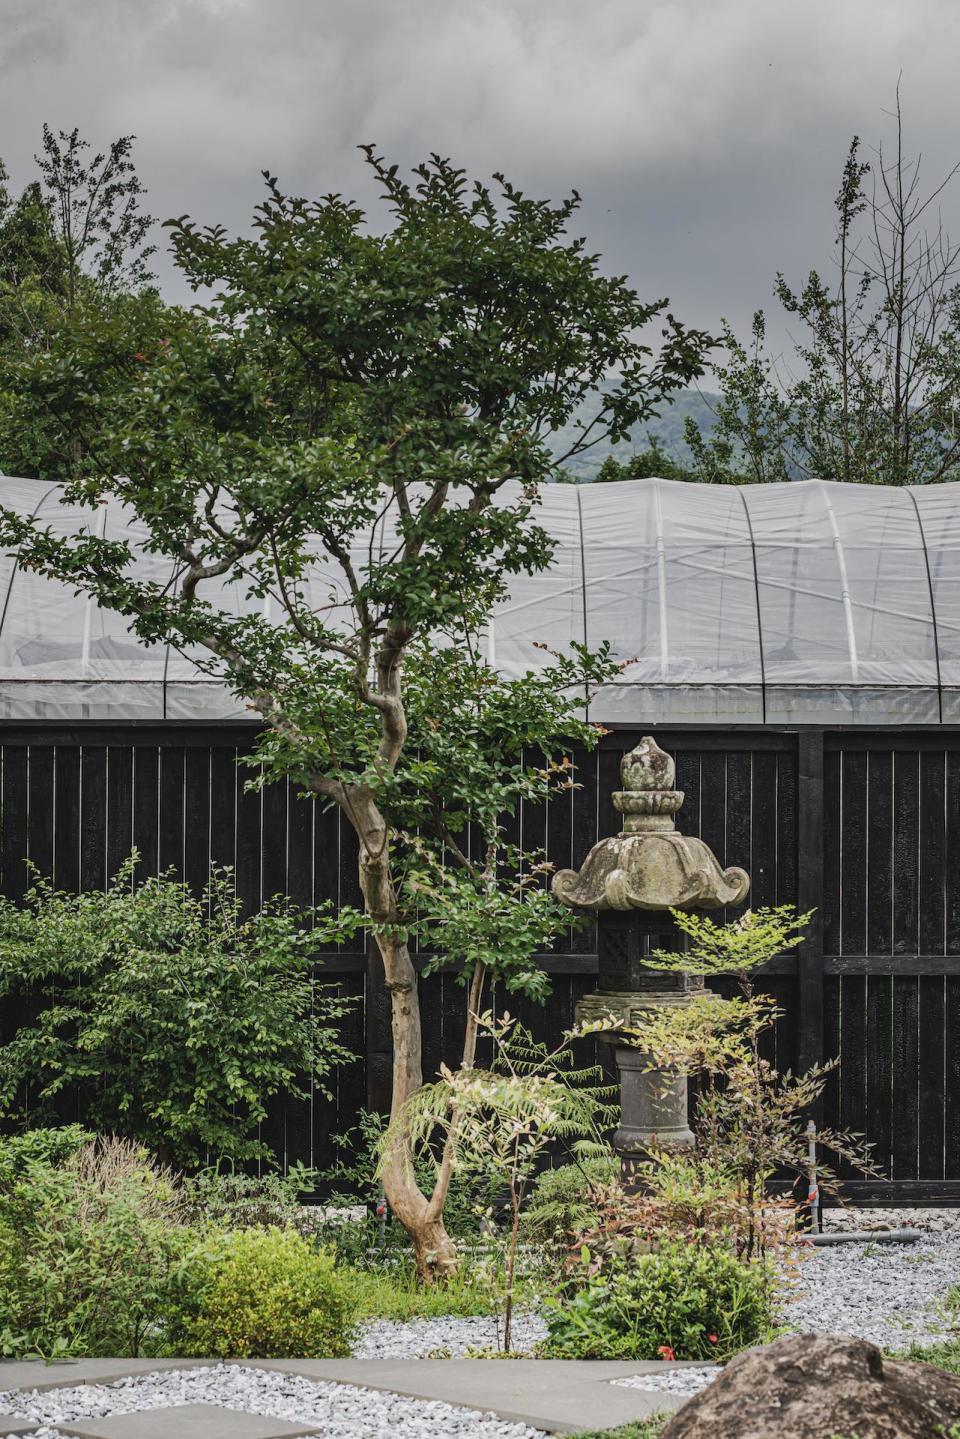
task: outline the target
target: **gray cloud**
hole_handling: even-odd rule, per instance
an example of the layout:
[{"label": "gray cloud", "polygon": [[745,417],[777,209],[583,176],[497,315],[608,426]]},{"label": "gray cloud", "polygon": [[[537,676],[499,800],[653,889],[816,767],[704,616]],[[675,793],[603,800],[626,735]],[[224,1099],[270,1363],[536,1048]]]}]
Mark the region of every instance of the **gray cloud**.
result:
[{"label": "gray cloud", "polygon": [[[581,228],[616,271],[626,272],[645,296],[669,295],[676,312],[692,323],[712,325],[724,314],[743,327],[754,305],[767,302],[776,269],[794,274],[829,260],[833,191],[849,138],[857,130],[868,144],[889,133],[888,111],[901,69],[910,147],[922,150],[930,179],[960,155],[955,58],[960,49],[960,5],[948,0],[677,0],[311,0],[3,0],[0,48],[0,151],[18,181],[28,178],[42,120],[81,132],[100,145],[122,131],[138,134],[137,159],[154,211],[244,227],[260,195],[259,168],[273,168],[288,188],[309,194],[338,189],[372,202],[355,146],[370,139],[403,165],[439,149],[481,176],[501,168],[531,192],[556,195],[575,185],[585,196]],[[944,199],[945,220],[960,234],[960,185]],[[176,293],[168,266],[162,279]]]}]

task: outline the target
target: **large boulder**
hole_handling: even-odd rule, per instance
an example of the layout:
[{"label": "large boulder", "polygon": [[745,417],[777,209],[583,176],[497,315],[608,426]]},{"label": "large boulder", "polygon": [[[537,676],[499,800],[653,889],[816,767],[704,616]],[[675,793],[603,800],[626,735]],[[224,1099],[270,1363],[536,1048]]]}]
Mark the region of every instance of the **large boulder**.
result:
[{"label": "large boulder", "polygon": [[710,1387],[686,1403],[668,1424],[661,1439],[938,1439],[960,1420],[960,1379],[932,1366],[915,1362],[885,1360],[877,1346],[848,1336],[809,1334],[787,1337],[736,1356]]}]

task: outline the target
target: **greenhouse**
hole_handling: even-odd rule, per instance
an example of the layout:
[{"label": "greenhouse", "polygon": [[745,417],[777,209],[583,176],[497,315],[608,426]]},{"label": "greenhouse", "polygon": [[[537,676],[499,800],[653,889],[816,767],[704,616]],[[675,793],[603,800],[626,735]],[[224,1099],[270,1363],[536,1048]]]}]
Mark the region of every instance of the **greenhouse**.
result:
[{"label": "greenhouse", "polygon": [[[544,489],[539,519],[557,543],[548,572],[517,578],[484,637],[490,661],[512,675],[541,662],[540,643],[561,651],[574,640],[595,648],[606,641],[623,668],[618,679],[591,698],[591,717],[610,723],[925,725],[960,721],[960,484],[913,488],[863,487],[817,481],[755,486],[704,486],[650,478],[607,485],[553,485]],[[121,618],[5,558],[0,563],[0,714],[9,719],[230,719],[247,716],[228,692],[184,654],[138,643]],[[61,506],[56,488],[36,481],[4,479],[4,503],[61,533],[91,527],[107,537],[137,536],[117,507],[97,512]],[[327,602],[337,579],[319,560],[311,582],[319,604]],[[247,602],[239,584],[221,588],[218,601],[238,613]],[[169,581],[169,566],[141,552],[142,571]],[[386,521],[372,539],[385,548],[391,540]]]}]

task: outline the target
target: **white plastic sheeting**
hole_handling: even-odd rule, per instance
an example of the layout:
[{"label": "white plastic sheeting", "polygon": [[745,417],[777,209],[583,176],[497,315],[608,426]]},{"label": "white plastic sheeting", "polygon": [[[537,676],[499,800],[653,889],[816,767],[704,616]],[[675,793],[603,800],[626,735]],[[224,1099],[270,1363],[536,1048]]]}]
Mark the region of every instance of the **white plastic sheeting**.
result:
[{"label": "white plastic sheeting", "polygon": [[[960,483],[908,489],[811,481],[770,486],[704,486],[652,479],[600,485],[546,487],[538,519],[557,541],[554,562],[544,574],[518,577],[489,627],[485,642],[490,660],[509,675],[542,665],[544,650],[607,641],[622,668],[617,679],[591,698],[592,718],[636,724],[690,721],[855,724],[960,722]],[[23,568],[10,557],[0,557],[0,717],[11,719],[231,719],[249,714],[226,688],[177,651],[141,645],[120,617]],[[117,505],[90,511],[61,506],[56,488],[36,481],[2,478],[1,503],[63,533],[84,530],[143,539]],[[312,602],[327,607],[339,586],[335,568],[319,560],[310,581]],[[249,604],[239,584],[218,589],[216,601],[235,614]],[[167,582],[171,564],[138,550],[141,572]],[[389,514],[371,539],[376,552],[390,547],[393,528]],[[370,540],[356,547],[355,560],[362,568]]]}]

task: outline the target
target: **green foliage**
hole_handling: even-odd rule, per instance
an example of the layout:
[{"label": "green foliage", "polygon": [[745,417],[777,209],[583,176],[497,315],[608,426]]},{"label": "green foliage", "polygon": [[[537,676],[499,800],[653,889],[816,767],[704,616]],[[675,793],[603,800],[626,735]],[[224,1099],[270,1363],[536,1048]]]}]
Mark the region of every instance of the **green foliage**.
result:
[{"label": "green foliage", "polygon": [[[99,333],[98,354],[86,350],[85,361],[94,372],[100,398],[121,393],[147,352],[163,337],[165,308],[150,284],[149,262],[156,248],[148,242],[153,219],[139,208],[144,192],[132,162],[133,136],[122,136],[94,155],[77,131],[55,133],[44,125],[41,152],[36,158],[41,177],[28,183],[17,199],[6,188],[7,175],[0,161],[0,471],[59,480],[74,472],[82,447],[79,425],[66,434],[47,407],[21,405],[15,376],[53,346],[66,327],[77,327],[77,334]],[[59,369],[58,383],[71,383],[75,365]]]},{"label": "green foliage", "polygon": [[592,1213],[568,1235],[569,1256],[564,1281],[566,1287],[581,1282],[584,1274],[601,1274],[631,1264],[636,1255],[651,1252],[666,1243],[725,1245],[742,1260],[775,1250],[783,1260],[795,1238],[793,1201],[764,1195],[755,1203],[741,1173],[731,1165],[724,1167],[696,1150],[691,1153],[658,1153],[636,1167],[636,1187],[626,1191],[618,1180],[595,1186],[591,1194]]},{"label": "green foliage", "polygon": [[[736,1178],[740,1188],[740,1202],[747,1218],[746,1253],[763,1246],[767,1223],[766,1182],[780,1169],[801,1173],[807,1165],[806,1120],[821,1095],[835,1062],[815,1066],[802,1075],[782,1074],[761,1052],[761,1040],[781,1014],[773,1000],[754,991],[754,975],[761,965],[801,943],[809,914],[797,916],[789,906],[748,912],[728,926],[705,917],[672,911],[680,929],[691,942],[687,954],[658,951],[649,962],[652,968],[689,971],[709,978],[736,977],[739,992],[726,998],[706,990],[684,1007],[649,1012],[628,1039],[646,1054],[649,1070],[677,1071],[700,1080],[695,1099],[693,1123],[697,1161]],[[818,1125],[818,1147],[871,1176],[877,1173],[861,1136]],[[835,1177],[821,1156],[818,1167],[819,1181],[823,1188],[835,1187]]]},{"label": "green foliage", "polygon": [[665,452],[655,436],[650,436],[648,449],[635,453],[622,463],[610,455],[601,463],[594,478],[594,483],[613,482],[631,479],[652,477],[684,481],[689,481],[695,478],[692,471]]},{"label": "green foliage", "polygon": [[403,1322],[414,1318],[431,1317],[485,1315],[491,1312],[492,1298],[488,1281],[488,1266],[470,1254],[460,1271],[440,1285],[422,1286],[409,1260],[351,1269],[350,1284],[364,1318],[384,1318]]},{"label": "green foliage", "polygon": [[215,1236],[189,1257],[179,1277],[177,1296],[169,1311],[169,1340],[174,1352],[221,1358],[329,1358],[349,1355],[357,1314],[356,1297],[349,1274],[337,1269],[331,1253],[315,1248],[291,1230],[250,1228]]},{"label": "green foliage", "polygon": [[135,1137],[170,1161],[189,1166],[202,1162],[206,1151],[241,1159],[268,1154],[255,1133],[270,1097],[282,1090],[299,1095],[310,1076],[321,1088],[332,1067],[349,1057],[338,1039],[338,1023],[348,1003],[313,981],[313,953],[319,938],[349,933],[357,918],[345,913],[335,921],[319,911],[307,916],[279,903],[245,919],[225,875],[214,877],[202,898],[169,878],[151,878],[133,888],[136,856],[126,863],[106,892],[75,895],[55,891],[42,880],[28,893],[24,909],[0,900],[0,996],[31,995],[40,1012],[0,1048],[0,1101],[6,1114],[16,1115],[23,1086],[31,1085],[31,1115],[77,1084],[82,1088],[89,1121],[99,1129]]},{"label": "green foliage", "polygon": [[619,1175],[619,1159],[610,1153],[544,1170],[535,1181],[523,1215],[522,1226],[524,1238],[539,1244],[568,1244],[573,1236],[599,1217],[595,1193],[596,1189],[616,1183]]},{"label": "green foliage", "polygon": [[57,1165],[39,1157],[28,1161],[22,1172],[0,1183],[0,1343],[7,1354],[122,1356],[156,1353],[161,1339],[159,1320],[179,1264],[195,1238],[185,1224],[172,1176],[152,1164],[144,1151],[122,1140],[98,1140]]},{"label": "green foliage", "polygon": [[729,1357],[740,1349],[768,1338],[772,1332],[774,1288],[772,1271],[762,1262],[740,1263],[726,1246],[664,1243],[655,1251],[635,1257],[631,1264],[592,1279],[567,1299],[548,1302],[545,1313],[549,1334],[541,1350],[545,1358],[656,1360],[661,1357],[705,1360]]},{"label": "green foliage", "polygon": [[323,1228],[322,1211],[305,1207],[301,1202],[301,1194],[313,1191],[318,1174],[298,1166],[283,1174],[267,1171],[260,1174],[250,1174],[236,1170],[204,1169],[182,1181],[180,1192],[187,1220],[197,1225],[231,1229],[275,1227],[289,1227],[308,1236]]},{"label": "green foliage", "polygon": [[571,1439],[659,1439],[671,1416],[666,1414],[652,1415],[649,1419],[635,1421],[609,1429],[585,1431],[578,1431]]},{"label": "green foliage", "polygon": [[616,1112],[599,1066],[575,1069],[571,1046],[579,1031],[569,1031],[553,1051],[537,1041],[506,1012],[498,1021],[489,1013],[478,1018],[479,1035],[493,1044],[493,1061],[489,1069],[466,1065],[454,1072],[441,1065],[441,1079],[421,1088],[393,1118],[384,1135],[382,1153],[386,1164],[398,1132],[408,1136],[414,1154],[436,1162],[436,1194],[442,1192],[458,1170],[484,1174],[505,1187],[510,1198],[509,1227],[503,1250],[503,1351],[510,1353],[512,1318],[516,1295],[517,1260],[522,1210],[539,1163],[553,1143],[561,1140],[586,1159],[608,1154],[602,1133]]},{"label": "green foliage", "polygon": [[960,1377],[960,1338],[953,1338],[936,1345],[927,1345],[915,1344],[908,1349],[905,1354],[894,1354],[894,1358],[904,1358],[918,1362],[928,1363]]},{"label": "green foliage", "polygon": [[690,943],[683,952],[657,950],[645,963],[651,968],[673,972],[683,971],[708,978],[726,975],[746,975],[783,953],[800,945],[813,911],[798,915],[792,906],[764,907],[746,912],[731,924],[718,923],[706,915],[675,910],[669,911],[679,931]]},{"label": "green foliage", "polygon": [[54,1128],[31,1128],[20,1134],[0,1136],[0,1187],[6,1189],[19,1179],[25,1176],[33,1165],[59,1166],[93,1141],[94,1136],[78,1124]]},{"label": "green foliage", "polygon": [[[532,956],[570,923],[569,914],[530,875],[539,858],[509,851],[503,823],[522,803],[572,785],[567,750],[596,743],[597,730],[580,716],[591,689],[615,672],[607,653],[552,655],[543,672],[506,679],[484,658],[483,629],[514,575],[544,570],[553,544],[535,518],[540,485],[597,440],[622,438],[701,371],[710,336],[685,329],[661,303],[646,304],[570,231],[578,196],[554,204],[529,198],[499,174],[487,186],[435,154],[406,181],[369,146],[364,151],[384,209],[371,219],[339,194],[313,201],[286,195],[271,175],[251,234],[236,238],[181,217],[169,226],[180,279],[207,298],[204,306],[155,316],[143,295],[116,321],[82,307],[68,313],[40,352],[0,365],[0,442],[39,413],[49,417],[48,453],[66,461],[63,503],[96,509],[110,499],[121,502],[134,523],[118,537],[56,530],[0,509],[0,543],[38,572],[58,579],[126,617],[141,639],[189,650],[264,719],[254,782],[293,778],[312,797],[338,805],[360,840],[359,880],[392,993],[412,996],[393,1009],[403,1093],[418,1083],[416,975],[408,944],[473,965],[469,1006],[474,1015],[488,970],[510,988],[541,999],[546,987]],[[385,1170],[385,1184],[408,1189],[407,1214],[421,1210],[408,1164]],[[155,582],[132,562],[137,532],[158,569],[175,580]],[[580,422],[577,408],[612,373],[592,420]],[[558,460],[545,441],[570,420],[572,442]],[[250,602],[241,612],[217,598],[232,581]]]}]

